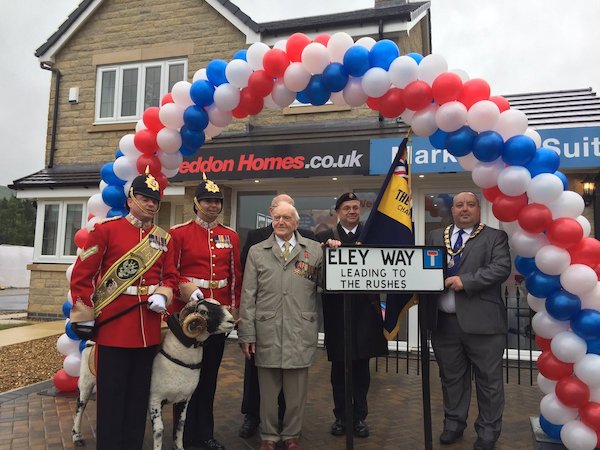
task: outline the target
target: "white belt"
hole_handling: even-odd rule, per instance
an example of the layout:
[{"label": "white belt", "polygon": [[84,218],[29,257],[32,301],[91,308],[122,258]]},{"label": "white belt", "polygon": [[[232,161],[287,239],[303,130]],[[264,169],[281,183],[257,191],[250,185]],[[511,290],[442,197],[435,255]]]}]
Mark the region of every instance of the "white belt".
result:
[{"label": "white belt", "polygon": [[216,289],[225,287],[229,284],[227,279],[217,280],[208,280],[200,279],[193,277],[186,276],[190,281],[200,288],[209,289]]},{"label": "white belt", "polygon": [[130,286],[123,291],[123,294],[128,295],[152,295],[156,290],[159,286],[160,285],[149,285],[147,286]]}]

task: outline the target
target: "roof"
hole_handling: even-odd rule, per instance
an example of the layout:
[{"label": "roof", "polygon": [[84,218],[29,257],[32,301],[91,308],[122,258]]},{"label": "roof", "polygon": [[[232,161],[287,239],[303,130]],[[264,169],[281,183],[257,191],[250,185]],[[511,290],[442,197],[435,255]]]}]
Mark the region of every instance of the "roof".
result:
[{"label": "roof", "polygon": [[78,164],[60,165],[49,168],[45,168],[32,174],[13,181],[9,187],[16,190],[29,189],[44,188],[48,189],[70,187],[81,187],[98,186],[101,179],[100,174],[100,170],[104,163],[97,164]]}]

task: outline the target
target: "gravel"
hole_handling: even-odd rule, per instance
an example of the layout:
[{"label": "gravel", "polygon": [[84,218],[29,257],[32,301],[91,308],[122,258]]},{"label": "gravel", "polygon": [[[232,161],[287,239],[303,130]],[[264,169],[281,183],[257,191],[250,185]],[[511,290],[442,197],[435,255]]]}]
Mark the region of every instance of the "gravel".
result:
[{"label": "gravel", "polygon": [[30,341],[23,343],[0,347],[0,393],[46,380],[51,379],[58,370],[62,368],[63,356],[57,351],[56,346],[58,336],[52,336],[46,338]]}]

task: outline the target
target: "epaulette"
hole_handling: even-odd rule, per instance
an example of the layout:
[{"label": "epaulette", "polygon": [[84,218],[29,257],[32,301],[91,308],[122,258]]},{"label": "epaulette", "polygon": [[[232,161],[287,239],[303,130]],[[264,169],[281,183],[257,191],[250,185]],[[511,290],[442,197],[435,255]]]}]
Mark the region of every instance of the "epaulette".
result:
[{"label": "epaulette", "polygon": [[193,219],[191,219],[183,223],[174,225],[170,228],[171,230],[176,229],[183,226],[190,224],[192,221],[193,223]]},{"label": "epaulette", "polygon": [[115,217],[107,218],[97,221],[90,230],[90,232],[95,230],[96,225],[105,223],[119,219],[123,218],[120,216],[113,216]]},{"label": "epaulette", "polygon": [[235,230],[232,228],[228,226],[221,223],[220,224],[220,225],[227,229],[236,233],[237,233],[236,230]]}]

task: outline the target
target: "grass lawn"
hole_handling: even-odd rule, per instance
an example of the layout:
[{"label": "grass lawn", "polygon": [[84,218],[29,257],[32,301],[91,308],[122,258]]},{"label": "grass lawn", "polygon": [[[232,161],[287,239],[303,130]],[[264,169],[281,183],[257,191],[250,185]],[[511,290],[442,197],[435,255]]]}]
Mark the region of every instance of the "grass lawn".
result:
[{"label": "grass lawn", "polygon": [[29,325],[32,323],[28,322],[15,322],[17,323],[0,324],[0,331],[2,330]]}]

